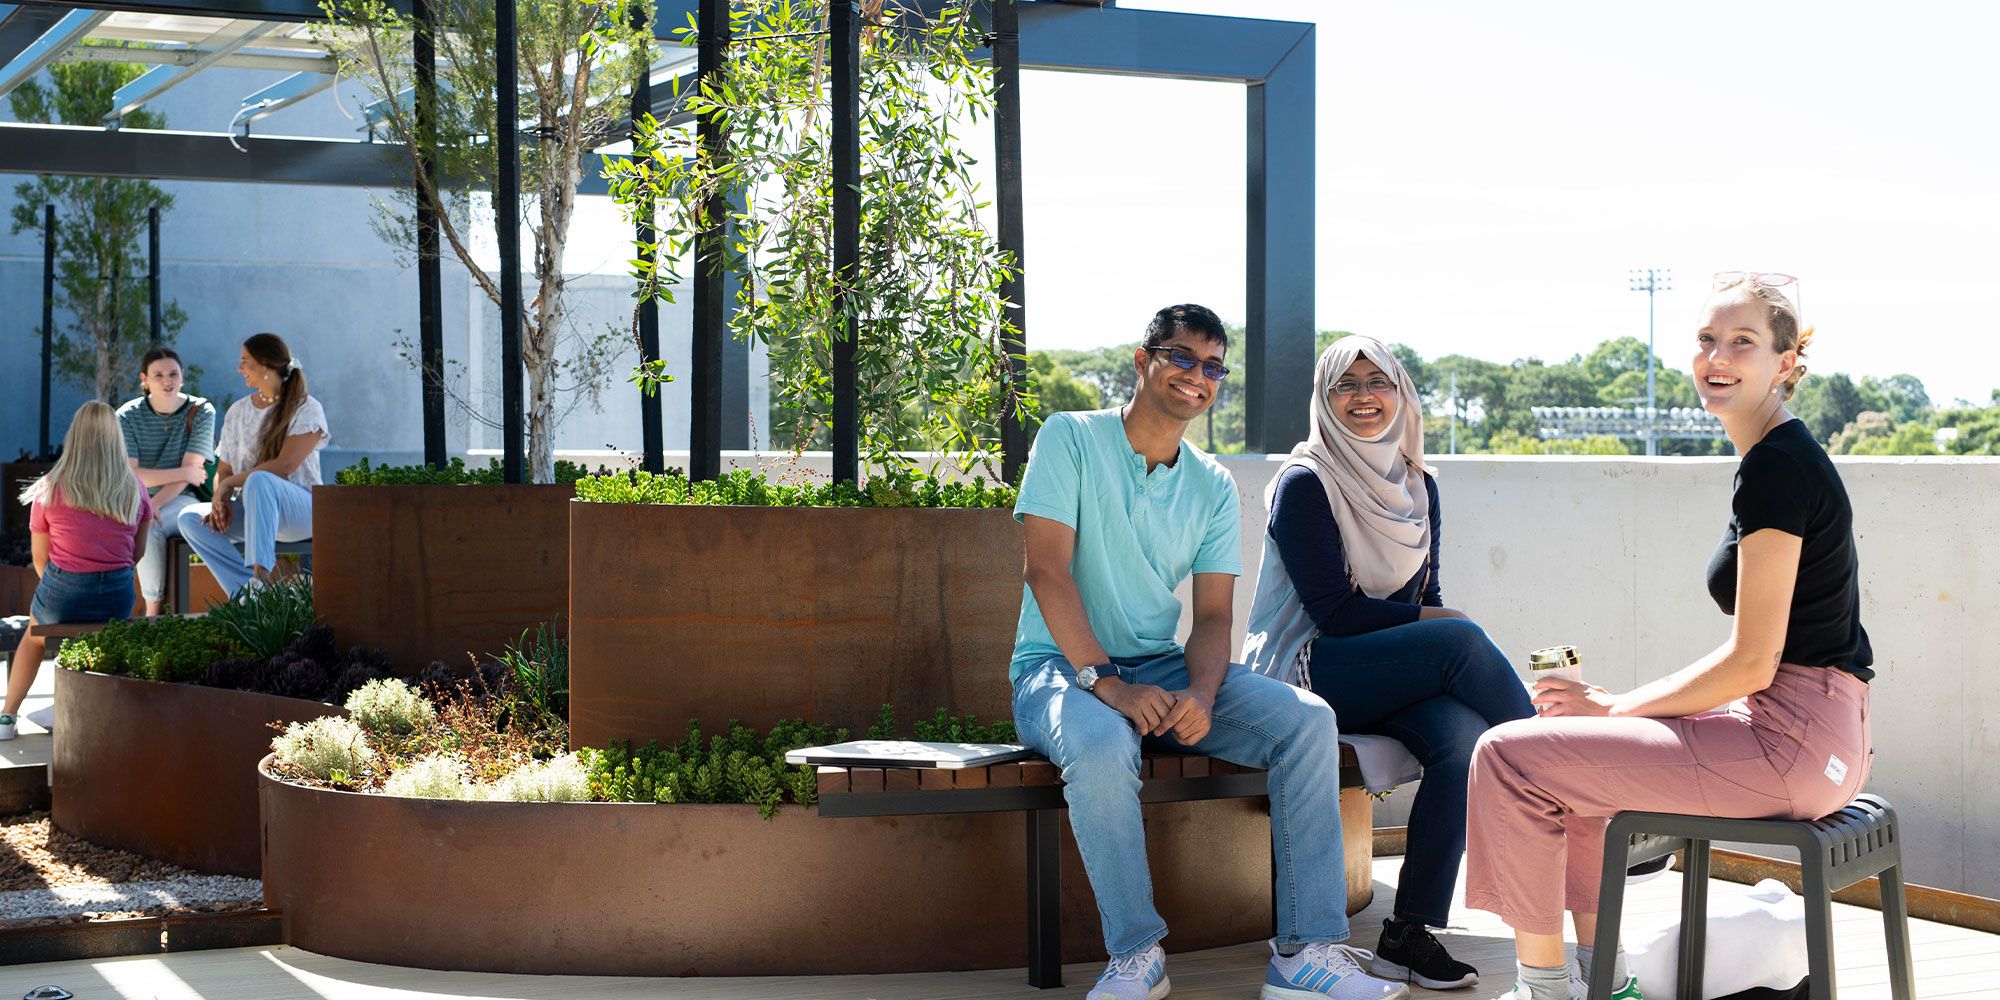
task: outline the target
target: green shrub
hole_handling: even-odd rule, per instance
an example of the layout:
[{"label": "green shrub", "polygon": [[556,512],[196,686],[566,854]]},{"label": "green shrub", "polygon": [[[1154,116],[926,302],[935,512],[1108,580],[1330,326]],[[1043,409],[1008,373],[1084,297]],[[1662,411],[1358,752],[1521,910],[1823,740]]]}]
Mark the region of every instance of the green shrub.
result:
[{"label": "green shrub", "polygon": [[343,706],[354,720],[366,731],[377,736],[403,736],[428,726],[437,714],[428,699],[401,679],[369,680],[350,695]]},{"label": "green shrub", "polygon": [[591,797],[590,775],[579,754],[573,752],[545,761],[531,761],[497,780],[484,790],[485,797],[497,801],[551,802],[589,801]]},{"label": "green shrub", "polygon": [[544,718],[567,719],[569,698],[569,651],[567,640],[559,633],[559,615],[557,620],[523,631],[518,641],[506,647],[495,659],[504,670],[509,691]]},{"label": "green shrub", "polygon": [[[944,707],[938,707],[930,718],[918,720],[911,739],[922,742],[968,743],[1019,743],[1013,720],[1000,720],[982,725],[974,715],[953,716]],[[870,739],[891,740],[899,737],[894,706],[885,703],[865,736]]]},{"label": "green shrub", "polygon": [[676,803],[746,803],[756,805],[767,820],[785,800],[806,806],[817,802],[817,780],[814,768],[785,764],[783,755],[791,749],[846,741],[848,731],[786,719],[762,737],[732,720],[727,735],[713,737],[704,747],[698,723],[690,722],[688,737],[666,750],[654,742],[634,752],[629,743],[615,743],[602,751],[583,751],[592,797],[604,801]]},{"label": "green shrub", "polygon": [[775,507],[990,508],[1012,508],[1017,491],[1003,485],[988,486],[982,477],[965,482],[946,481],[933,476],[900,471],[876,475],[858,486],[846,483],[814,483],[795,486],[772,483],[766,475],[737,469],[714,481],[692,481],[677,472],[659,475],[642,472],[619,473],[582,479],[576,483],[576,497],[587,502],[634,504],[717,505]]},{"label": "green shrub", "polygon": [[478,796],[477,787],[469,783],[465,761],[444,755],[430,755],[408,762],[397,769],[384,783],[381,790],[383,794],[405,797],[443,799],[470,799]]},{"label": "green shrub", "polygon": [[[468,469],[462,458],[454,457],[446,468],[440,469],[425,465],[399,466],[374,466],[365,458],[355,465],[339,470],[334,476],[337,485],[498,485],[504,482],[501,461],[496,458],[484,469]],[[555,483],[571,484],[592,474],[582,465],[559,459],[555,464]]]},{"label": "green shrub", "polygon": [[269,659],[281,653],[308,628],[316,624],[311,577],[295,574],[253,589],[240,590],[232,600],[210,608],[203,617],[219,624],[255,659]]},{"label": "green shrub", "polygon": [[924,742],[965,743],[982,744],[1019,742],[1013,720],[1001,720],[988,724],[981,724],[974,715],[952,716],[941,706],[930,719],[917,721],[913,739]]},{"label": "green shrub", "polygon": [[340,716],[327,716],[304,723],[292,723],[271,744],[279,765],[286,771],[338,786],[362,783],[366,780],[377,758],[361,727],[351,720]]},{"label": "green shrub", "polygon": [[114,621],[99,631],[65,641],[56,658],[61,667],[157,681],[193,682],[212,661],[245,655],[245,649],[220,622],[201,617],[162,616],[157,618]]}]

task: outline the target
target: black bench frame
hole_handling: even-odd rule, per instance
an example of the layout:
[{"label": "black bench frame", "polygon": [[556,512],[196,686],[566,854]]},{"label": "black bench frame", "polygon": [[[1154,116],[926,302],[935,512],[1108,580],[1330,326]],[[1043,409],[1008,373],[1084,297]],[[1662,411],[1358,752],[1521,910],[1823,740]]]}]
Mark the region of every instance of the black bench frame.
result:
[{"label": "black bench frame", "polygon": [[[1036,989],[1062,988],[1061,935],[1061,814],[1067,807],[1061,783],[1041,786],[866,791],[821,795],[818,808],[822,817],[843,818],[1019,811],[1026,812],[1028,943],[1028,981]],[[1144,804],[1266,796],[1269,774],[1259,769],[1237,773],[1191,777],[1145,778],[1138,798]],[[1341,767],[1341,788],[1359,787],[1362,783],[1358,766]]]}]

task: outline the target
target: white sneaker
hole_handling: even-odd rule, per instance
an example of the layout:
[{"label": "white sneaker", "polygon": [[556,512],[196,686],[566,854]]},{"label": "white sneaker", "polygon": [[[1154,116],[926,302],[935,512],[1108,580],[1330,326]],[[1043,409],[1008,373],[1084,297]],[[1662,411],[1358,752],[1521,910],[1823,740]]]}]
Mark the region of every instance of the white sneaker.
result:
[{"label": "white sneaker", "polygon": [[26,713],[23,717],[48,731],[53,733],[53,724],[54,718],[53,705]]},{"label": "white sneaker", "polygon": [[1377,978],[1364,971],[1364,966],[1375,959],[1371,952],[1343,944],[1323,943],[1308,944],[1294,956],[1282,956],[1272,943],[1273,957],[1267,967],[1266,980],[1260,995],[1261,1000],[1406,1000],[1410,995],[1407,985]]},{"label": "white sneaker", "polygon": [[13,714],[0,713],[0,741],[9,741],[17,738],[17,720]]},{"label": "white sneaker", "polygon": [[1161,1000],[1169,994],[1171,986],[1164,969],[1164,951],[1157,943],[1144,951],[1122,961],[1112,960],[1087,995],[1086,1000]]}]

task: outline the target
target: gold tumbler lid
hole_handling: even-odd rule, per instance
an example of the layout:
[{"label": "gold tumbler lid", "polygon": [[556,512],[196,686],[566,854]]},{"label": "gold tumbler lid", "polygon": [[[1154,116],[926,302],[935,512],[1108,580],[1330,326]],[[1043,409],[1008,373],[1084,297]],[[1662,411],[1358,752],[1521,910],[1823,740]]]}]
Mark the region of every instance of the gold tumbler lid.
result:
[{"label": "gold tumbler lid", "polygon": [[1535,650],[1530,654],[1530,665],[1532,669],[1542,670],[1573,666],[1580,664],[1580,657],[1576,646],[1570,645],[1558,645]]}]

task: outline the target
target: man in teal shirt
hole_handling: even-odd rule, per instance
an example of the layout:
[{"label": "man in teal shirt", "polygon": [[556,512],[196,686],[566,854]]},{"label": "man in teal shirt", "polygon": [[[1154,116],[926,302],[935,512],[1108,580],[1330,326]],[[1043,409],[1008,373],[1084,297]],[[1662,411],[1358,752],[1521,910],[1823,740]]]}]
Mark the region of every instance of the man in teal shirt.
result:
[{"label": "man in teal shirt", "polygon": [[[1100,907],[1110,961],[1088,1000],[1159,1000],[1170,991],[1160,942],[1168,930],[1153,905],[1138,794],[1140,747],[1181,748],[1268,771],[1276,877],[1277,931],[1262,1000],[1391,1000],[1409,995],[1406,987],[1367,976],[1350,947],[1338,802],[1338,743],[1333,712],[1318,696],[1229,662],[1234,578],[1241,574],[1238,494],[1233,479],[1214,459],[1183,440],[1187,425],[1211,406],[1226,368],[1227,333],[1212,310],[1182,304],[1156,313],[1132,359],[1139,378],[1133,400],[1119,409],[1051,415],[1035,441],[1015,511],[1026,534],[1026,585],[1011,674],[1015,720],[1021,738],[1061,767],[1073,830]],[[1184,648],[1175,638],[1182,609],[1174,589],[1192,574],[1194,623]]]}]

